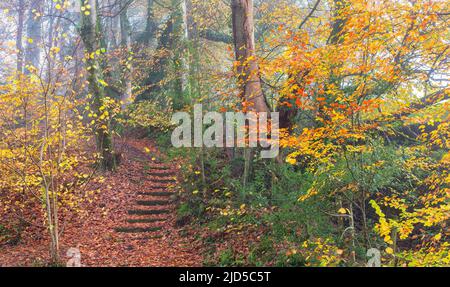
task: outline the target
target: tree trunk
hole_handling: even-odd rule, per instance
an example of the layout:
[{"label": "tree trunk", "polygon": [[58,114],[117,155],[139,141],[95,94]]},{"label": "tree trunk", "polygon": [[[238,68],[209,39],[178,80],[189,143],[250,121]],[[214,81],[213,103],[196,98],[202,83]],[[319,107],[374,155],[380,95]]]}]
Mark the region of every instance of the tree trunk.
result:
[{"label": "tree trunk", "polygon": [[182,70],[181,71],[181,79],[182,89],[185,94],[190,98],[191,94],[190,85],[190,55],[190,51],[188,43],[189,39],[190,41],[190,36],[188,24],[187,0],[182,0],[180,4],[181,6],[181,13],[182,17],[181,22],[181,32],[182,38],[181,36],[182,53],[180,59],[182,63],[181,66]]},{"label": "tree trunk", "polygon": [[[241,96],[243,103],[244,111],[260,113],[261,112],[269,112],[269,108],[266,101],[262,88],[258,64],[256,60],[254,28],[253,4],[253,0],[232,0],[232,14],[233,34],[236,59],[238,63],[237,71],[239,84],[241,88]],[[250,173],[253,154],[249,143],[249,147],[244,150],[244,166],[243,183],[246,187]]]},{"label": "tree trunk", "polygon": [[187,11],[186,4],[185,0],[180,1],[176,0],[172,0],[173,10],[172,14],[173,28],[172,37],[173,35],[172,47],[172,51],[174,51],[174,56],[173,60],[174,62],[175,72],[177,76],[177,80],[175,83],[175,87],[176,93],[183,97],[182,105],[184,103],[185,93],[189,95],[188,78],[189,65],[187,60],[189,57],[189,52],[186,45],[188,40],[189,35],[187,25]]},{"label": "tree trunk", "polygon": [[131,27],[130,22],[128,16],[128,9],[127,7],[123,9],[120,15],[121,44],[123,50],[126,58],[124,64],[122,74],[122,81],[124,85],[125,89],[122,93],[121,102],[122,100],[122,108],[126,108],[130,104],[132,100],[132,82],[131,78],[132,68],[132,59],[131,36]]},{"label": "tree trunk", "polygon": [[170,46],[170,50],[172,51],[171,60],[172,64],[171,67],[175,76],[175,78],[171,84],[173,92],[173,108],[176,110],[182,109],[186,105],[190,95],[189,78],[189,65],[188,61],[189,57],[189,50],[187,49],[188,39],[186,8],[185,0],[180,1],[176,0],[172,0],[171,4],[173,8],[171,15],[172,28]]},{"label": "tree trunk", "polygon": [[[38,68],[40,59],[40,46],[42,38],[41,28],[42,22],[42,18],[40,14],[42,14],[42,1],[32,1],[28,16],[27,23],[27,36],[28,40],[25,52],[25,64]],[[29,74],[28,68],[24,73]],[[39,13],[38,17],[35,13]]]},{"label": "tree trunk", "polygon": [[269,112],[269,109],[263,93],[259,71],[259,67],[255,57],[254,21],[253,16],[253,0],[232,0],[232,11],[233,33],[236,59],[238,62],[238,70],[239,84],[242,90],[242,95],[243,101],[247,103],[247,111],[262,112]]},{"label": "tree trunk", "polygon": [[102,107],[105,96],[104,86],[99,82],[102,80],[103,74],[100,68],[100,63],[96,52],[100,49],[100,39],[99,30],[100,32],[99,22],[97,18],[97,0],[89,0],[87,1],[91,9],[87,9],[84,5],[86,1],[80,0],[81,6],[86,8],[84,12],[82,11],[80,34],[85,46],[86,57],[86,64],[88,71],[87,79],[89,92],[93,98],[93,109],[97,112],[99,119],[97,123],[96,138],[97,149],[101,156],[100,166],[105,170],[114,170],[116,167],[116,158],[114,154],[112,136],[111,137],[109,117],[105,117],[102,121],[100,117],[104,112]]},{"label": "tree trunk", "polygon": [[155,40],[155,36],[157,28],[157,24],[155,20],[154,9],[154,0],[148,0],[147,3],[147,10],[146,25],[145,30],[142,36],[142,42],[148,46],[152,43],[152,40]]},{"label": "tree trunk", "polygon": [[192,14],[193,4],[191,0],[185,0],[186,13],[185,11],[186,32],[188,40],[188,48],[190,52],[189,63],[189,81],[191,96],[191,98],[198,98],[202,96],[201,88],[200,59],[200,35],[198,29],[198,25],[195,21]]},{"label": "tree trunk", "polygon": [[346,1],[336,0],[334,0],[334,8],[333,15],[335,19],[332,26],[332,30],[328,42],[333,45],[340,44],[342,41],[341,37],[346,21],[347,20],[341,17],[341,12],[343,8],[347,5]]},{"label": "tree trunk", "polygon": [[22,73],[23,71],[23,60],[24,62],[23,55],[24,51],[23,50],[23,31],[24,27],[25,9],[25,4],[24,0],[19,0],[18,5],[18,14],[17,33],[16,38],[17,60],[17,69],[18,73]]}]

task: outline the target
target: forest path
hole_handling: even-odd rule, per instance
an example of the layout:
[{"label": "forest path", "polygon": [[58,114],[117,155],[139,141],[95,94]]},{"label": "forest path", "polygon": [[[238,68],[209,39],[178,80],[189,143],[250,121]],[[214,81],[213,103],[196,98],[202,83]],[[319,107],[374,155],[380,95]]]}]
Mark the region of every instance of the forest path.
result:
[{"label": "forest path", "polygon": [[[61,260],[63,265],[67,260],[66,253],[69,248],[79,248],[82,266],[119,266],[156,267],[171,266],[178,267],[201,266],[203,261],[199,245],[192,234],[176,228],[176,207],[173,201],[174,189],[176,185],[177,165],[161,163],[157,159],[160,154],[154,144],[148,140],[127,139],[117,144],[117,150],[123,154],[121,163],[116,172],[103,174],[104,181],[90,184],[90,188],[100,191],[91,197],[91,202],[83,204],[79,213],[65,214],[61,220],[64,231],[61,237]],[[28,266],[40,264],[48,259],[48,237],[45,230],[41,230],[42,237],[35,237],[36,230],[31,230],[24,234],[21,244],[0,248],[0,266]]]}]

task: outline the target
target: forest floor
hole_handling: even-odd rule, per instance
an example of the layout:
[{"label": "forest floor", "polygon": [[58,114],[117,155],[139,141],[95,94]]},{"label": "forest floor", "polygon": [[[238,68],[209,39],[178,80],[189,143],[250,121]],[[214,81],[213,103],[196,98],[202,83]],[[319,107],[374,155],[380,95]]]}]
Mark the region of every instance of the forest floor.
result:
[{"label": "forest floor", "polygon": [[[60,242],[61,260],[64,265],[67,260],[66,253],[69,248],[79,248],[81,256],[81,265],[86,266],[186,266],[201,266],[203,262],[200,242],[194,238],[196,232],[176,228],[176,210],[169,192],[177,174],[177,165],[157,163],[158,152],[154,144],[147,140],[128,139],[118,146],[122,156],[121,164],[116,172],[105,174],[105,183],[94,183],[100,191],[91,202],[83,204],[81,213],[65,217],[61,225],[63,231]],[[32,229],[25,231],[20,242],[16,246],[6,245],[0,248],[0,266],[39,266],[49,261],[49,241],[44,230],[40,229],[42,236],[36,236]]]}]

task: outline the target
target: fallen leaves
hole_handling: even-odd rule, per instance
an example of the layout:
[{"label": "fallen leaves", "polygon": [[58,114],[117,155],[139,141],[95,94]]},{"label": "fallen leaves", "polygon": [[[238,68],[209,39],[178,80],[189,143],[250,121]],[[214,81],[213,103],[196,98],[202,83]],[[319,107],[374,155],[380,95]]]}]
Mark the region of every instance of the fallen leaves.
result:
[{"label": "fallen leaves", "polygon": [[[144,140],[136,141],[130,140],[124,144],[119,149],[123,151],[124,158],[117,172],[105,174],[105,181],[94,183],[91,188],[102,190],[92,202],[83,205],[81,214],[71,214],[65,215],[62,221],[64,226],[60,250],[62,263],[69,259],[65,257],[67,249],[75,247],[80,249],[81,255],[81,265],[86,266],[133,266],[137,267],[152,266],[200,266],[203,260],[195,240],[189,236],[181,237],[175,226],[175,214],[170,215],[169,220],[164,223],[163,233],[160,238],[148,239],[141,239],[137,236],[115,233],[114,228],[122,224],[128,210],[136,200],[137,192],[150,188],[152,182],[146,179],[144,166],[152,159],[143,155],[144,146],[155,150],[152,143]],[[6,246],[0,247],[0,266],[36,266],[44,265],[49,259],[48,248],[49,240],[43,228],[29,228],[24,234],[23,240],[17,246]]]}]

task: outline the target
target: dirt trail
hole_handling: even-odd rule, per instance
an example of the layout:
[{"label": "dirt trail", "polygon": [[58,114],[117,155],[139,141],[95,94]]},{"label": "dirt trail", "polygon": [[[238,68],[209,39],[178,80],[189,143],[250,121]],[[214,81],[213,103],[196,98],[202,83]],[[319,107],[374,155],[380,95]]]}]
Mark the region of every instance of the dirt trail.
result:
[{"label": "dirt trail", "polygon": [[[61,255],[63,260],[68,249],[74,247],[79,248],[81,255],[81,263],[85,266],[200,266],[202,262],[201,253],[198,246],[192,237],[181,232],[175,226],[175,207],[173,203],[174,189],[170,187],[176,184],[177,166],[164,164],[157,161],[158,152],[151,142],[144,140],[129,140],[118,147],[123,153],[122,163],[116,173],[105,174],[105,182],[97,186],[101,191],[92,202],[84,207],[85,213],[67,218],[64,223],[65,230],[61,238]],[[48,256],[48,239],[34,239],[28,236],[19,245],[0,248],[0,266],[34,265],[46,260]],[[149,153],[144,150],[150,149]]]}]

